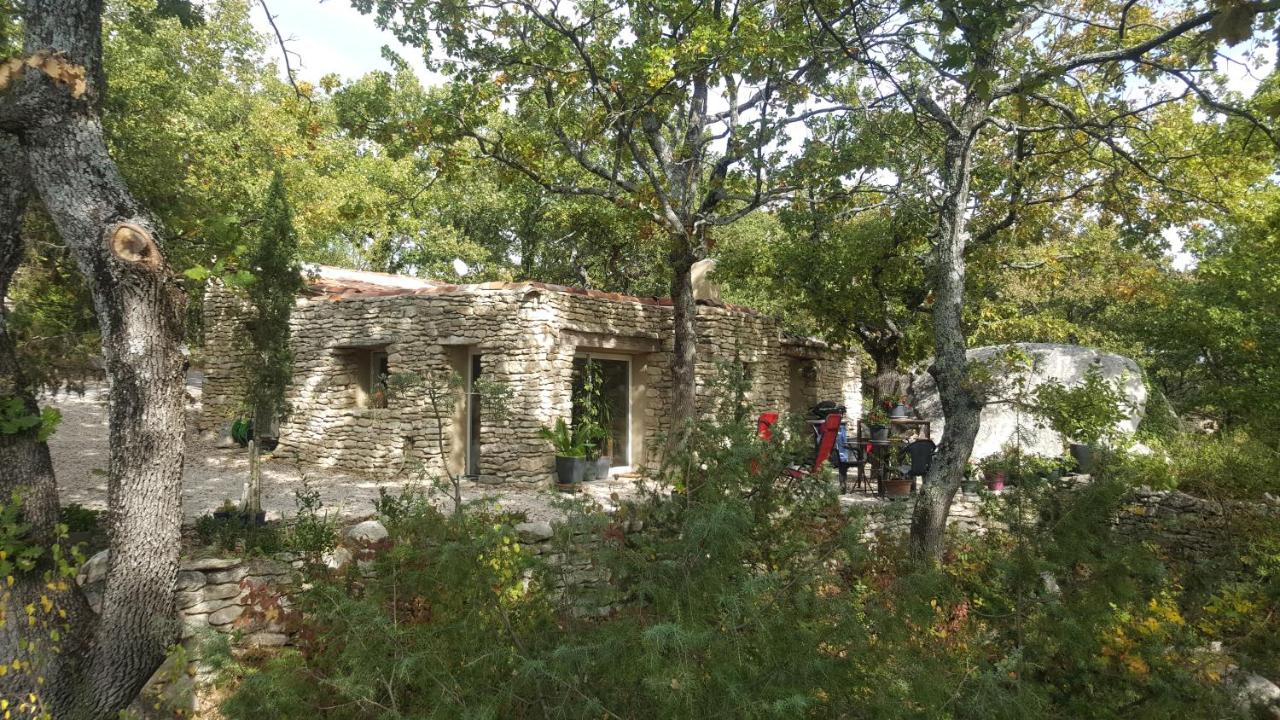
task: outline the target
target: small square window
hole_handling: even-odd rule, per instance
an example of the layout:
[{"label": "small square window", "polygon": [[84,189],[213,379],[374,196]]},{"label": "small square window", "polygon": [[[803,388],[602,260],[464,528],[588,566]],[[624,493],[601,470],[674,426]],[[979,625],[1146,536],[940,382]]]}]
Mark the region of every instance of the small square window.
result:
[{"label": "small square window", "polygon": [[390,374],[389,357],[385,347],[345,348],[339,352],[347,372],[347,381],[356,408],[387,408],[387,381]]},{"label": "small square window", "polygon": [[387,351],[371,351],[368,363],[369,372],[366,381],[365,391],[368,398],[367,407],[376,408],[387,408],[387,381],[390,371]]}]

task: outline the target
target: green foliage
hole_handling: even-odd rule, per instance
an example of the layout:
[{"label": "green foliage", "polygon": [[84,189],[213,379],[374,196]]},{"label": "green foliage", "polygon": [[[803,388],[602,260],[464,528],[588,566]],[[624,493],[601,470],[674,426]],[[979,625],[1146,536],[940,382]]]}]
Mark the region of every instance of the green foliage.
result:
[{"label": "green foliage", "polygon": [[561,457],[580,458],[585,457],[591,447],[578,428],[571,428],[564,418],[558,418],[552,426],[540,428],[539,436],[550,443],[556,455]]},{"label": "green foliage", "polygon": [[836,344],[859,344],[879,366],[891,369],[923,359],[931,352],[930,319],[925,306],[931,287],[924,268],[927,242],[918,212],[870,213],[847,219],[830,207],[793,208],[779,215],[760,213],[717,233],[714,255],[720,263],[715,272],[729,300],[779,315],[792,331],[819,335]]},{"label": "green foliage", "polygon": [[212,547],[224,552],[252,555],[270,555],[286,549],[287,545],[279,529],[272,525],[259,525],[248,518],[241,510],[224,510],[216,515],[208,514],[199,517],[195,524],[196,535],[201,544]]},{"label": "green foliage", "polygon": [[1115,434],[1115,425],[1125,418],[1124,406],[1125,400],[1118,383],[1106,380],[1097,366],[1090,366],[1086,372],[1082,382],[1070,388],[1055,382],[1047,382],[1035,389],[1034,396],[1034,411],[1045,419],[1052,428],[1070,441],[1093,446]]},{"label": "green foliage", "polygon": [[246,446],[251,436],[253,424],[251,419],[241,417],[235,420],[231,423],[230,432],[230,438],[242,447]]},{"label": "green foliage", "polygon": [[283,526],[270,523],[263,525],[252,522],[244,512],[229,501],[218,513],[202,515],[195,522],[196,536],[202,545],[214,547],[222,551],[250,555],[268,555],[283,551],[291,551],[317,556],[333,548],[337,541],[337,525],[324,508],[320,493],[304,481],[303,486],[295,491],[296,516]]},{"label": "green foliage", "polygon": [[1157,453],[1167,453],[1168,471],[1179,489],[1200,497],[1259,501],[1267,492],[1280,497],[1280,454],[1269,443],[1258,440],[1241,430],[1220,435],[1182,435],[1157,446]]},{"label": "green foliage", "polygon": [[315,557],[333,549],[337,541],[337,529],[336,524],[323,509],[323,503],[319,491],[307,484],[304,478],[303,486],[295,491],[296,513],[290,524],[285,540],[288,549]]},{"label": "green foliage", "polygon": [[90,509],[84,507],[78,503],[71,503],[61,508],[60,520],[67,528],[69,532],[96,532],[103,529],[100,524],[104,511]]},{"label": "green foliage", "polygon": [[253,351],[249,356],[247,395],[254,407],[254,419],[258,437],[267,434],[275,421],[286,412],[285,391],[292,378],[292,351],[289,344],[289,319],[303,284],[298,258],[298,241],[285,191],[283,177],[277,170],[269,188],[256,245],[248,259],[255,280],[246,288],[253,314],[247,322]]},{"label": "green foliage", "polygon": [[32,543],[30,535],[31,527],[23,518],[23,493],[19,490],[14,490],[8,502],[0,502],[0,577],[12,576],[17,572],[27,572],[34,569],[42,556],[46,554],[46,549]]},{"label": "green foliage", "polygon": [[[575,389],[573,401],[574,407],[574,433],[586,449],[586,457],[593,460],[603,453],[604,444],[609,435],[608,427],[611,420],[611,410],[603,396],[603,372],[599,364],[592,360],[585,362],[581,376],[581,386]],[[542,436],[556,445],[558,437],[558,427],[551,433],[556,437]]]},{"label": "green foliage", "polygon": [[393,525],[408,518],[418,507],[426,502],[425,494],[418,486],[411,484],[406,484],[398,494],[391,493],[384,487],[378,487],[378,497],[373,502],[374,510],[378,517],[386,523]]},{"label": "green foliage", "polygon": [[[1215,636],[1261,644],[1260,626],[1244,607],[1266,608],[1271,585],[1211,585],[1201,596],[1183,592],[1181,570],[1143,544],[1123,540],[1112,521],[1129,484],[1112,468],[1086,486],[1028,474],[1008,506],[993,506],[1008,529],[981,537],[955,536],[942,570],[923,574],[911,570],[904,547],[886,536],[870,547],[857,521],[839,510],[826,483],[777,483],[792,447],[759,442],[748,423],[714,422],[697,426],[686,452],[668,465],[662,484],[608,517],[573,510],[553,541],[554,553],[573,563],[583,538],[599,538],[589,557],[610,579],[607,587],[562,586],[567,570],[524,548],[500,519],[474,511],[451,517],[405,497],[387,517],[393,543],[369,577],[320,577],[300,601],[311,631],[298,649],[231,670],[239,685],[221,709],[229,717],[435,718],[476,717],[582,718],[821,717],[998,719],[1237,717],[1228,688],[1202,656],[1211,617]],[[1262,544],[1248,554],[1264,567],[1280,567]],[[607,604],[615,610],[602,616],[586,610]]]},{"label": "green foliage", "polygon": [[45,407],[38,413],[30,412],[25,401],[20,397],[0,397],[0,434],[13,435],[36,429],[36,439],[41,442],[47,440],[55,431],[61,420],[61,412],[54,408]]},{"label": "green foliage", "polygon": [[1153,377],[1183,412],[1190,410],[1217,419],[1230,429],[1243,429],[1276,447],[1280,415],[1280,337],[1274,317],[1280,302],[1280,213],[1277,208],[1278,197],[1273,190],[1255,195],[1231,220],[1218,227],[1202,227],[1188,239],[1200,262],[1191,272],[1171,279],[1168,303],[1134,320],[1153,358]]}]

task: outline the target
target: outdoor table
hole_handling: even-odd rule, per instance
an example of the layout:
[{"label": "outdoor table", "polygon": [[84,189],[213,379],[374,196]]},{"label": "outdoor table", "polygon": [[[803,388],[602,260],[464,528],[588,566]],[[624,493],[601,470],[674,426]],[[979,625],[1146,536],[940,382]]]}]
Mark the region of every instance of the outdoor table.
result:
[{"label": "outdoor table", "polygon": [[[889,439],[882,441],[875,441],[870,438],[869,426],[860,418],[857,425],[857,436],[849,442],[850,447],[856,444],[860,449],[870,445],[872,449],[863,462],[858,462],[858,486],[869,488],[869,479],[867,475],[867,464],[871,465],[870,472],[876,481],[876,491],[879,496],[884,497],[884,482],[887,478],[888,466],[887,461],[891,448],[904,446],[910,440],[920,438],[932,440],[930,421],[913,418],[890,418],[888,422],[889,426]],[[916,482],[913,476],[911,492],[916,492]]]}]

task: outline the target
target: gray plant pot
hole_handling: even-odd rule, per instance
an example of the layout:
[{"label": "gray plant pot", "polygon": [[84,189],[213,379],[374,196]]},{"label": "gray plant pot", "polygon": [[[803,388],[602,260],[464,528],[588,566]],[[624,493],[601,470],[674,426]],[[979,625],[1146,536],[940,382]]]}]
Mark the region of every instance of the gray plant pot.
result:
[{"label": "gray plant pot", "polygon": [[568,457],[556,456],[556,467],[557,479],[560,484],[578,484],[582,482],[587,468],[588,461],[580,457]]},{"label": "gray plant pot", "polygon": [[911,410],[907,405],[898,404],[889,410],[888,414],[891,419],[905,419],[911,417]]},{"label": "gray plant pot", "polygon": [[610,469],[612,466],[612,457],[601,457],[593,462],[593,479],[598,480],[608,479]]},{"label": "gray plant pot", "polygon": [[1070,453],[1076,461],[1078,472],[1085,474],[1092,474],[1094,467],[1093,449],[1091,445],[1074,443],[1070,445]]},{"label": "gray plant pot", "polygon": [[889,427],[882,425],[873,425],[869,427],[870,438],[873,443],[884,443],[889,441]]}]

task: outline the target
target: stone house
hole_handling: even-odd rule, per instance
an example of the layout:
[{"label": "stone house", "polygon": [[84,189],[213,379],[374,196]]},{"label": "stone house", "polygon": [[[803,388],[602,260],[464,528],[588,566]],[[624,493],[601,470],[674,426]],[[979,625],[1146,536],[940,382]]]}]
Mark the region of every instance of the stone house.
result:
[{"label": "stone house", "polygon": [[[613,410],[608,444],[616,473],[655,464],[671,421],[669,366],[672,354],[672,309],[668,299],[634,297],[532,282],[457,285],[403,276],[320,267],[313,268],[307,292],[299,298],[291,323],[295,375],[287,396],[291,411],[281,424],[276,454],[305,463],[379,477],[417,470],[442,475],[445,469],[484,481],[541,484],[554,477],[554,453],[537,431],[559,418],[572,419],[574,384],[588,358],[602,369],[605,399]],[[698,388],[700,411],[711,409],[711,383],[724,363],[739,363],[751,383],[746,399],[756,409],[803,411],[822,398],[861,407],[858,360],[815,340],[784,335],[774,319],[708,298],[698,303]],[[234,291],[214,284],[205,297],[205,376],[200,430],[217,431],[242,413],[247,343],[244,303]],[[387,378],[410,372],[429,381],[402,391],[387,392]],[[478,390],[485,382],[506,392],[500,407]]]}]

